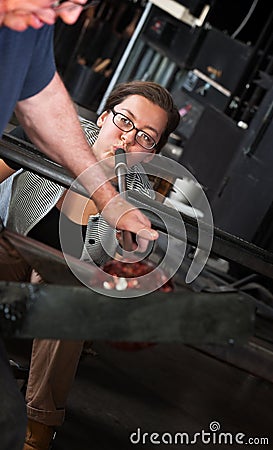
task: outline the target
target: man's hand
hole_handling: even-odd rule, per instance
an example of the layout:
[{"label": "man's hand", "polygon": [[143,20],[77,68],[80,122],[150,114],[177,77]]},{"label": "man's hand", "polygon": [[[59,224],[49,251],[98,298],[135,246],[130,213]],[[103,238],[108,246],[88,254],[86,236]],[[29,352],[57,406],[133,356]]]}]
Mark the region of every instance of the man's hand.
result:
[{"label": "man's hand", "polygon": [[152,229],[150,220],[138,209],[134,207],[120,196],[118,195],[113,197],[103,209],[102,214],[105,220],[113,227],[119,230],[126,230],[136,234],[136,239],[138,243],[138,252],[144,252],[148,245],[149,241],[155,241],[159,236],[157,231]]},{"label": "man's hand", "polygon": [[52,0],[1,0],[0,3],[0,12],[2,13],[9,12],[17,10],[24,10],[30,12],[34,12],[38,10],[38,9],[49,8],[52,6]]},{"label": "man's hand", "polygon": [[54,7],[54,2],[50,0],[0,0],[0,26],[3,25],[16,31],[23,31],[30,27],[37,29],[41,28],[44,24],[53,25],[59,16],[65,23],[70,24],[75,23],[79,16],[82,10],[82,6],[86,3],[86,0],[77,0],[77,4],[67,1],[62,4],[62,8],[58,7]]}]

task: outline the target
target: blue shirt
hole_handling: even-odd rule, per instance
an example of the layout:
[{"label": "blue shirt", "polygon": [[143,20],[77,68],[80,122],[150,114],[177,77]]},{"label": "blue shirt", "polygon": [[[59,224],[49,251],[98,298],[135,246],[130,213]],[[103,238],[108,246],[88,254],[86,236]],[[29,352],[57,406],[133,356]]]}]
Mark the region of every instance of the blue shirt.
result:
[{"label": "blue shirt", "polygon": [[17,101],[25,99],[36,94],[49,84],[53,77],[56,70],[54,57],[53,42],[53,26],[44,25],[41,29],[37,30],[30,28],[23,32],[17,32],[5,27],[0,27],[0,137],[14,110]]}]

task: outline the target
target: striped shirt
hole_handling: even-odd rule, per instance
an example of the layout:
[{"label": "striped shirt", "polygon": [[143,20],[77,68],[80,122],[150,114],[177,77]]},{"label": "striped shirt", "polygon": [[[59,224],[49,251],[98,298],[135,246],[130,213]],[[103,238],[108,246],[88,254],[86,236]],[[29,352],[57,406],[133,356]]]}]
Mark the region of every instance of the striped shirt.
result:
[{"label": "striped shirt", "polygon": [[[50,210],[54,207],[66,189],[57,184],[29,171],[23,171],[14,177],[7,224],[8,228],[24,235],[28,234],[36,224],[48,214]],[[116,230],[105,221],[100,214],[89,216],[81,259],[85,261],[93,260],[97,264],[102,265],[109,259],[113,257],[117,249],[118,243],[116,236]],[[126,178],[127,189],[134,189],[152,198],[156,197],[148,178],[140,163],[129,168]],[[83,118],[79,117],[83,131],[89,144],[93,145],[97,138],[100,130],[95,124]],[[73,238],[62,231],[62,225],[60,220],[60,239],[64,253],[69,240]]]}]

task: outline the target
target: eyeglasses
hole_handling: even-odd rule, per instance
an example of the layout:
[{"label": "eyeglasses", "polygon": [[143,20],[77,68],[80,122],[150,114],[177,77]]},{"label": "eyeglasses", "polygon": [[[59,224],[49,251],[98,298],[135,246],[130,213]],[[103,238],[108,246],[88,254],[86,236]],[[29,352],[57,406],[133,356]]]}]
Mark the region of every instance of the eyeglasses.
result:
[{"label": "eyeglasses", "polygon": [[[63,11],[68,11],[76,7],[81,7],[81,12],[89,8],[93,7],[97,5],[102,1],[100,0],[89,0],[84,4],[83,5],[79,3],[75,0],[59,0],[52,2],[52,3],[50,7],[56,14]],[[22,14],[26,14],[27,15],[31,13],[31,11],[26,10],[19,8],[21,9],[15,9],[7,11],[10,12],[19,12],[22,16]]]},{"label": "eyeglasses", "polygon": [[73,8],[77,6],[81,6],[82,10],[83,11],[91,7],[93,7],[99,4],[101,0],[86,0],[88,1],[84,4],[83,5],[73,0],[59,0],[61,1],[57,1],[52,4],[52,9],[57,12],[63,11],[64,10],[68,10]]},{"label": "eyeglasses", "polygon": [[157,144],[155,140],[148,134],[142,130],[137,129],[134,124],[128,117],[121,113],[114,111],[114,109],[110,109],[113,115],[113,122],[119,129],[123,131],[128,132],[132,131],[134,129],[136,130],[135,141],[141,146],[147,150],[150,150],[154,148]]}]

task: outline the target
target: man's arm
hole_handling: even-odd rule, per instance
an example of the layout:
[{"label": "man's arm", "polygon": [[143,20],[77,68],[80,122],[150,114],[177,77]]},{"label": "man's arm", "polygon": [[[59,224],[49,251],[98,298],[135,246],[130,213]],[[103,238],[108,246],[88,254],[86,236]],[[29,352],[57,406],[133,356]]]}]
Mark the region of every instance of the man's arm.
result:
[{"label": "man's arm", "polygon": [[[66,168],[76,177],[82,174],[80,181],[91,195],[99,210],[103,212],[104,217],[112,226],[122,229],[126,229],[154,241],[159,235],[150,228],[150,221],[139,211],[117,196],[117,192],[109,182],[100,166],[96,165],[93,171],[83,174],[86,169],[96,164],[97,162],[81,128],[75,108],[64,85],[57,72],[50,83],[39,93],[18,103],[15,112],[30,139],[40,150]],[[106,207],[110,200],[110,206]]]},{"label": "man's arm", "polygon": [[[18,103],[15,111],[18,119],[22,125],[31,142],[44,153],[52,159],[68,169],[77,178],[85,169],[97,163],[97,161],[91,150],[89,145],[80,126],[77,114],[74,106],[65,87],[57,72],[51,82],[39,93]],[[105,205],[116,193],[115,189],[109,184],[100,193],[97,200],[99,209],[102,210]],[[89,186],[85,186],[89,192],[95,191],[99,185],[107,181],[104,172],[98,168],[96,170],[96,178],[89,181]]]}]

